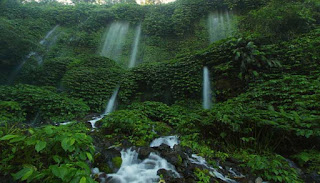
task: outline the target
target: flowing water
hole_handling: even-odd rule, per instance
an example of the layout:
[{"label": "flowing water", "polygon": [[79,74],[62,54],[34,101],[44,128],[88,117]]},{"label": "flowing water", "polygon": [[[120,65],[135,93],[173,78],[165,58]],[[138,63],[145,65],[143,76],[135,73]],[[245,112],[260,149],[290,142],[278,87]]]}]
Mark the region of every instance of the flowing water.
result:
[{"label": "flowing water", "polygon": [[99,121],[105,117],[103,116],[105,116],[114,111],[115,109],[116,98],[119,90],[119,86],[117,86],[108,102],[108,103],[103,114],[99,116],[93,118],[92,120],[88,121],[91,125],[93,129],[96,128],[95,123]]},{"label": "flowing water", "polygon": [[203,108],[206,109],[210,109],[212,105],[212,94],[210,80],[210,76],[209,71],[207,67],[204,67],[203,70]]},{"label": "flowing water", "polygon": [[[34,57],[38,64],[39,65],[41,65],[43,61],[43,56],[38,53],[34,51],[33,51],[29,53],[22,61],[14,70],[10,75],[8,79],[8,84],[12,84],[14,80],[19,73],[22,68],[27,61],[32,57]],[[46,35],[39,43],[40,44],[47,47],[51,45],[56,41],[57,37],[57,36],[51,40],[52,39],[50,39],[53,34],[59,26],[60,25],[56,25],[54,28],[49,31]]]},{"label": "flowing water", "polygon": [[9,85],[12,84],[15,78],[18,74],[22,68],[24,64],[25,64],[28,59],[36,54],[36,52],[30,52],[23,60],[14,70],[10,75],[8,79],[8,83]]},{"label": "flowing water", "polygon": [[162,137],[155,139],[151,142],[150,147],[158,147],[162,144],[166,144],[167,145],[171,147],[169,148],[171,148],[175,147],[173,146],[179,144],[179,141],[177,136],[165,136],[167,137]]},{"label": "flowing water", "polygon": [[157,174],[158,170],[163,169],[170,170],[174,173],[175,177],[180,177],[179,173],[176,171],[174,166],[169,163],[164,159],[154,153],[150,153],[149,157],[142,161],[138,159],[138,154],[136,151],[129,149],[123,150],[121,152],[122,163],[120,168],[117,173],[113,174],[108,174],[108,176],[113,177],[107,183],[151,183],[158,182],[160,177]]},{"label": "flowing water", "polygon": [[108,102],[108,103],[105,110],[103,115],[107,115],[112,112],[114,111],[115,107],[116,98],[119,90],[119,86],[117,86]]},{"label": "flowing water", "polygon": [[60,25],[56,25],[54,28],[49,31],[46,35],[39,43],[42,45],[46,45],[50,42],[49,39],[53,34],[59,26]]},{"label": "flowing water", "polygon": [[191,163],[197,164],[205,167],[211,171],[209,173],[213,176],[220,179],[221,180],[228,183],[237,183],[237,181],[231,179],[225,176],[219,172],[214,168],[208,165],[206,161],[203,157],[198,156],[194,154],[193,153],[191,158],[189,158],[189,159]]},{"label": "flowing water", "polygon": [[231,36],[234,31],[233,20],[233,16],[231,12],[227,11],[218,11],[214,12],[211,12],[208,17],[208,25],[209,37],[210,43],[226,38],[230,36]]},{"label": "flowing water", "polygon": [[105,39],[101,50],[100,55],[106,57],[110,58],[116,61],[118,61],[121,54],[123,45],[124,45],[125,39],[126,36],[129,28],[129,23],[123,22],[113,22],[106,33]]},{"label": "flowing water", "polygon": [[134,42],[132,46],[132,51],[129,64],[129,68],[131,68],[135,66],[136,64],[137,56],[139,45],[141,33],[141,24],[139,24],[136,29],[135,37]]}]

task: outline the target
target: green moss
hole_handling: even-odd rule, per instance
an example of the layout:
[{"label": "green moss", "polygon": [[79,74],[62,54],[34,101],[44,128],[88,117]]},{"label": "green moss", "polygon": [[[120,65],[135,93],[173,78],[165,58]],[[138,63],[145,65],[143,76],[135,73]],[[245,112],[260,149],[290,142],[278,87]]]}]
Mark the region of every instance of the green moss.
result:
[{"label": "green moss", "polygon": [[106,164],[102,164],[104,165],[100,165],[99,170],[102,172],[104,172],[108,174],[111,173],[113,173],[112,169]]},{"label": "green moss", "polygon": [[182,163],[182,159],[180,155],[178,153],[177,159],[178,157],[178,162],[177,163],[179,167]]},{"label": "green moss", "polygon": [[112,162],[113,164],[116,168],[120,168],[122,163],[122,161],[121,157],[114,157],[113,159],[112,157]]}]

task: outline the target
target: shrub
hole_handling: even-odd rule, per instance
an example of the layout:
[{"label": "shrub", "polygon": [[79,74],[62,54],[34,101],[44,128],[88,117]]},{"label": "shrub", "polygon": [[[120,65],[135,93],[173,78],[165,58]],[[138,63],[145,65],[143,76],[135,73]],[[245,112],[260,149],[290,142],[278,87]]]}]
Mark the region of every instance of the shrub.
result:
[{"label": "shrub", "polygon": [[27,129],[22,129],[2,134],[0,140],[1,153],[0,172],[6,176],[12,176],[16,181],[39,182],[94,182],[90,176],[91,170],[85,161],[93,161],[94,146],[93,146],[91,137],[86,135],[83,127],[78,128],[74,128],[63,126],[58,127],[50,126],[46,126],[41,128]]},{"label": "shrub", "polygon": [[71,63],[70,69],[66,73],[63,78],[63,85],[69,94],[74,97],[82,99],[85,103],[89,105],[92,111],[97,112],[101,112],[104,108],[112,94],[118,83],[120,79],[122,71],[120,67],[116,65],[114,61],[101,57],[88,57],[83,60],[79,63]]},{"label": "shrub", "polygon": [[0,100],[5,101],[14,101],[20,104],[21,108],[27,113],[27,119],[31,120],[38,112],[44,120],[61,121],[70,120],[78,117],[82,117],[88,112],[89,108],[80,100],[70,98],[67,96],[62,94],[58,94],[53,91],[57,90],[55,88],[35,87],[37,86],[25,85],[20,84],[13,86],[0,86]]},{"label": "shrub", "polygon": [[143,114],[139,111],[135,110],[120,110],[114,112],[107,116],[102,120],[102,130],[104,134],[110,135],[117,138],[117,137],[124,138],[129,140],[136,145],[147,145],[147,143],[154,139],[156,135],[153,131],[153,126],[158,124],[154,123]]},{"label": "shrub", "polygon": [[25,115],[26,115],[22,109],[21,108],[20,104],[16,102],[10,101],[0,101],[0,124],[6,122],[20,122],[25,120]]}]

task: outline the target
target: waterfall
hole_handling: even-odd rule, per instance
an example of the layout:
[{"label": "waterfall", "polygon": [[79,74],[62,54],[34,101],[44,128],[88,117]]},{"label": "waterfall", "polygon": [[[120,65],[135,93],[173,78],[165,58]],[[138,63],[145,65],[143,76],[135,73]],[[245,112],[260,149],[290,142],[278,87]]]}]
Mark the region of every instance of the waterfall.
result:
[{"label": "waterfall", "polygon": [[211,91],[210,77],[208,68],[206,67],[204,67],[203,70],[203,108],[206,109],[210,109],[212,104]]},{"label": "waterfall", "polygon": [[231,16],[229,11],[219,12],[221,11],[217,11],[215,12],[211,12],[208,17],[208,25],[209,37],[210,43],[226,38],[232,35],[234,28],[232,24],[232,21],[233,17],[231,13]]},{"label": "waterfall", "polygon": [[54,28],[49,31],[43,39],[39,42],[41,45],[45,45],[48,44],[49,41],[48,40],[51,36],[56,30],[59,26],[60,25],[56,25]]},{"label": "waterfall", "polygon": [[116,98],[119,90],[119,86],[117,86],[108,102],[107,106],[103,115],[107,115],[113,111],[115,107]]},{"label": "waterfall", "polygon": [[101,56],[104,56],[112,59],[118,61],[120,54],[121,56],[122,49],[125,39],[127,33],[129,28],[129,23],[119,22],[113,22],[110,26],[108,31],[105,37],[105,40],[103,44],[102,49],[100,53]]},{"label": "waterfall", "polygon": [[139,24],[136,28],[135,37],[134,42],[132,46],[132,51],[130,59],[129,68],[131,68],[135,66],[137,57],[138,49],[140,40],[141,32],[141,24]]},{"label": "waterfall", "polygon": [[119,90],[119,86],[117,86],[108,102],[108,103],[103,114],[95,117],[93,118],[89,121],[87,121],[91,124],[92,128],[92,129],[96,128],[95,124],[102,119],[107,115],[114,111],[115,107],[116,98]]},{"label": "waterfall", "polygon": [[[31,52],[30,52],[14,70],[10,75],[8,80],[8,84],[12,84],[15,78],[18,74],[24,65],[27,61],[28,60],[33,56],[36,60],[39,66],[40,65],[41,65],[43,61],[43,56],[38,53],[34,51],[33,51]],[[53,34],[59,26],[60,25],[56,25],[54,28],[49,31],[46,35],[39,43],[41,45],[46,46],[44,47],[48,47],[51,45],[56,41],[57,37],[57,36],[52,40],[50,42],[49,38],[52,37]]]},{"label": "waterfall", "polygon": [[30,52],[22,61],[14,70],[10,75],[8,79],[8,83],[9,85],[12,84],[15,78],[18,74],[22,68],[24,64],[25,64],[28,59],[36,54],[36,52]]}]

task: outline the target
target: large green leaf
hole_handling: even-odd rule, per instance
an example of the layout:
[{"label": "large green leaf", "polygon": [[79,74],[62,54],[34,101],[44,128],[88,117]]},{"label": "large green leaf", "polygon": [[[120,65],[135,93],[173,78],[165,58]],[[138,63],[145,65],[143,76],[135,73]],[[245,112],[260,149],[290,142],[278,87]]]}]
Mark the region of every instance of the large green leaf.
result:
[{"label": "large green leaf", "polygon": [[38,153],[39,152],[45,148],[47,143],[43,141],[38,141],[35,147],[35,149]]}]

